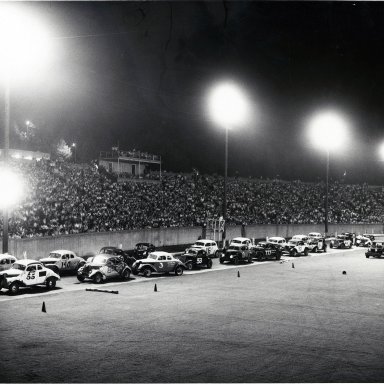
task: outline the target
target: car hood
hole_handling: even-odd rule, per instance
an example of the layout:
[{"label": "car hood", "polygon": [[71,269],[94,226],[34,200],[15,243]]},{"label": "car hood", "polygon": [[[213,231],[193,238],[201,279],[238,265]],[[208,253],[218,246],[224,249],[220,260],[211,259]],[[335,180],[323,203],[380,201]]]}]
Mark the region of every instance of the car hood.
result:
[{"label": "car hood", "polygon": [[0,272],[0,276],[4,276],[4,275],[9,277],[13,277],[21,275],[24,271],[17,269],[10,269]]}]

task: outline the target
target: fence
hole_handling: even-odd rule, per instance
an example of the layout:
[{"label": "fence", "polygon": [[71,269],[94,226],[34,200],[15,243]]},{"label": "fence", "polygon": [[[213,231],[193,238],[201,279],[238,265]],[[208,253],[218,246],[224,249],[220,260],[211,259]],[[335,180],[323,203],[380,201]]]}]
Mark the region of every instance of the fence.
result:
[{"label": "fence", "polygon": [[[81,234],[65,235],[58,237],[39,237],[27,239],[9,239],[9,253],[21,259],[25,251],[27,258],[39,259],[47,255],[50,251],[58,249],[68,249],[74,251],[80,256],[95,254],[104,246],[120,246],[124,249],[132,249],[137,242],[147,242],[155,244],[158,247],[163,246],[183,244],[190,244],[196,241],[202,234],[202,227],[187,227],[185,228],[161,228],[134,230],[114,232],[102,232]],[[243,235],[251,238],[260,239],[273,236],[290,237],[296,234],[307,234],[310,232],[324,232],[324,227],[322,224],[316,225],[307,225],[291,224],[289,225],[253,225],[245,226],[242,231],[242,226],[231,226],[227,227],[227,239]],[[384,226],[380,224],[329,224],[329,233],[353,232],[357,234],[370,233],[384,233]]]}]

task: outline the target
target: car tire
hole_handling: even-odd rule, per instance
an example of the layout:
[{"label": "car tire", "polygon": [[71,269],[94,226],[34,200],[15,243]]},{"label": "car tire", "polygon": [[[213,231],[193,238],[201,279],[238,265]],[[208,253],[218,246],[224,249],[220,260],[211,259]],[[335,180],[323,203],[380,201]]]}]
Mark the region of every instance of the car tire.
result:
[{"label": "car tire", "polygon": [[101,273],[96,273],[93,278],[93,282],[97,284],[101,284],[103,282],[103,278]]},{"label": "car tire", "polygon": [[250,254],[248,257],[248,263],[252,263],[253,261],[252,257]]},{"label": "car tire", "polygon": [[317,253],[318,249],[316,245],[312,250],[312,252]]},{"label": "car tire", "polygon": [[175,268],[174,272],[176,276],[181,276],[183,273],[183,268],[179,265]]},{"label": "car tire", "polygon": [[210,269],[212,268],[213,263],[211,259],[209,259],[207,263],[207,268]]},{"label": "car tire", "polygon": [[297,252],[296,249],[293,249],[291,252],[291,256],[296,257],[297,256]]},{"label": "car tire", "polygon": [[130,278],[130,271],[129,269],[125,269],[122,274],[122,278],[125,280],[129,280]]},{"label": "car tire", "polygon": [[83,275],[79,274],[78,273],[77,278],[79,282],[84,282],[85,278]]},{"label": "car tire", "polygon": [[234,262],[235,265],[238,265],[239,263],[239,258],[237,257],[235,257]]},{"label": "car tire", "polygon": [[304,250],[304,256],[308,256],[308,250],[306,247]]},{"label": "car tire", "polygon": [[281,258],[281,254],[282,253],[278,252],[276,254],[276,260],[280,260]]},{"label": "car tire", "polygon": [[47,289],[50,290],[55,288],[56,286],[56,279],[51,277],[47,279],[45,283]]},{"label": "car tire", "polygon": [[9,290],[10,294],[16,294],[18,293],[20,288],[20,284],[17,282],[12,283],[9,287]]},{"label": "car tire", "polygon": [[331,241],[330,246],[331,250],[333,247],[333,243]]},{"label": "car tire", "polygon": [[186,269],[190,271],[193,269],[193,265],[192,262],[188,262],[186,265],[187,268]]},{"label": "car tire", "polygon": [[144,277],[149,278],[151,276],[152,272],[150,268],[144,268],[144,269],[142,273]]},{"label": "car tire", "polygon": [[220,253],[217,249],[214,254],[214,257],[217,258],[218,258]]},{"label": "car tire", "polygon": [[224,263],[224,260],[220,257],[219,261],[221,265],[222,264]]},{"label": "car tire", "polygon": [[256,256],[256,257],[258,261],[262,261],[263,257],[262,253],[260,252],[258,252]]},{"label": "car tire", "polygon": [[369,257],[369,255],[366,255],[367,260]]}]

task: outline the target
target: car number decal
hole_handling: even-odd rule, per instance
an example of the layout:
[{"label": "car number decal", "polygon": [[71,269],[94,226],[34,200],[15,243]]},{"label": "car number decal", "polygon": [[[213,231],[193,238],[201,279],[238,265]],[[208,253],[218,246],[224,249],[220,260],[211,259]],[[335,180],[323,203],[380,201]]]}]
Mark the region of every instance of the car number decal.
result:
[{"label": "car number decal", "polygon": [[265,253],[267,255],[271,255],[271,250],[266,250]]},{"label": "car number decal", "polygon": [[197,264],[201,264],[202,262],[202,258],[197,258]]},{"label": "car number decal", "polygon": [[159,263],[159,268],[163,268],[163,263]]},{"label": "car number decal", "polygon": [[26,278],[27,280],[31,280],[35,279],[35,271],[30,271],[27,276]]}]

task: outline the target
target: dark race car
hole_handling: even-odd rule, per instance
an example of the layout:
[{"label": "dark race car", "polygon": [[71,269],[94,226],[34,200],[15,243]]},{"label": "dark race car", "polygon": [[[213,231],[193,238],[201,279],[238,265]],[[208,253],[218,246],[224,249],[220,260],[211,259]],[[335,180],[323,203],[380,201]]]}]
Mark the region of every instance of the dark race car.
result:
[{"label": "dark race car", "polygon": [[205,267],[209,269],[212,268],[212,260],[205,250],[200,248],[190,248],[182,255],[176,256],[174,257],[178,259],[184,263],[187,269],[187,270],[191,270],[195,268]]},{"label": "dark race car", "polygon": [[145,242],[141,242],[136,244],[135,247],[130,253],[136,260],[141,259],[145,259],[150,253],[155,251],[157,249],[156,248],[153,244]]},{"label": "dark race car", "polygon": [[282,253],[281,247],[277,244],[271,243],[265,242],[267,241],[262,241],[252,248],[253,254],[253,258],[259,260],[257,261],[267,260],[265,259],[275,258],[276,260],[280,260]]},{"label": "dark race car", "polygon": [[352,241],[350,236],[343,234],[339,235],[337,235],[337,236],[330,239],[330,248],[352,248]]},{"label": "dark race car", "polygon": [[365,254],[366,258],[367,258],[371,257],[380,258],[384,256],[384,251],[383,242],[379,241],[374,241]]},{"label": "dark race car", "polygon": [[309,248],[310,252],[314,252],[316,253],[319,251],[327,252],[327,246],[324,237],[319,237],[317,238],[309,238],[307,243]]},{"label": "dark race car", "polygon": [[122,256],[124,260],[124,261],[130,268],[136,260],[136,258],[129,254],[129,252],[116,247],[110,246],[105,246],[107,247],[102,247],[99,253],[102,254],[106,254],[118,256]]},{"label": "dark race car", "polygon": [[249,250],[248,246],[244,245],[230,245],[228,248],[224,249],[223,253],[220,254],[220,256],[219,260],[222,265],[224,262],[228,262],[233,263],[237,265],[241,262],[245,262],[252,263],[253,261],[252,254]]}]

